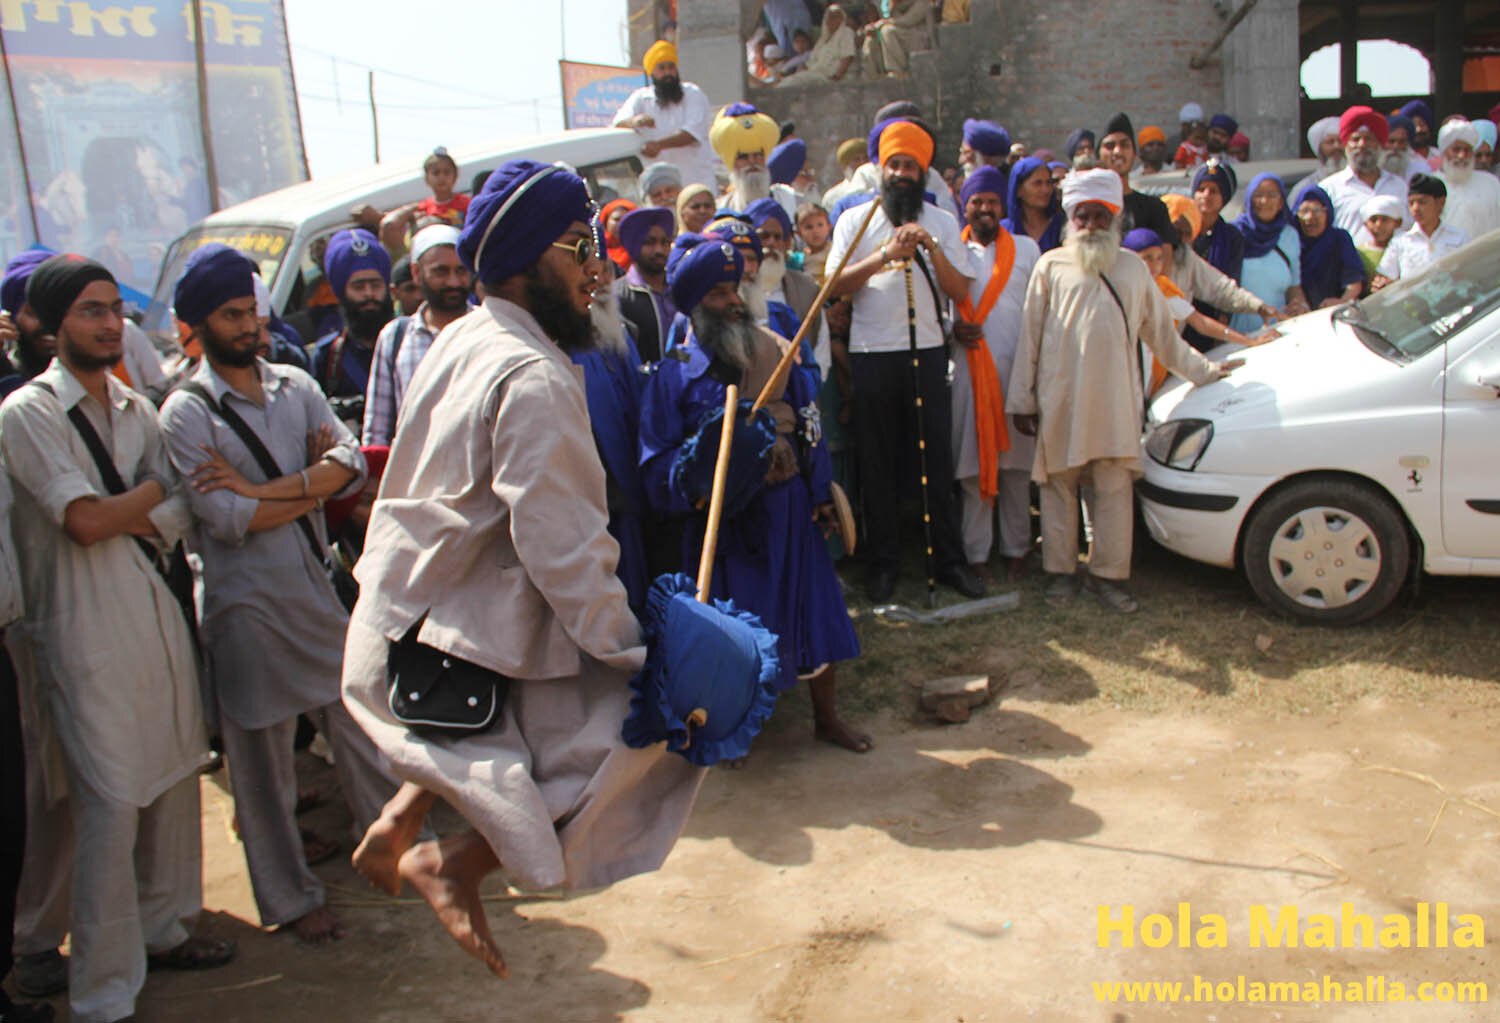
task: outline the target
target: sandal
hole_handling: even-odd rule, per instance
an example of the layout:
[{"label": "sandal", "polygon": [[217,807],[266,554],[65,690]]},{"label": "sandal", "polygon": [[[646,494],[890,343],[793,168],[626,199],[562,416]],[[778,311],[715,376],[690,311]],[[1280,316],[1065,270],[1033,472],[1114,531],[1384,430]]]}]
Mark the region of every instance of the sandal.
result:
[{"label": "sandal", "polygon": [[339,855],[341,847],[337,840],[324,838],[306,829],[298,829],[302,841],[305,862],[310,867],[323,863]]},{"label": "sandal", "polygon": [[201,970],[223,966],[235,958],[237,947],[234,939],[222,938],[192,937],[170,950],[160,953],[148,953],[148,969]]}]

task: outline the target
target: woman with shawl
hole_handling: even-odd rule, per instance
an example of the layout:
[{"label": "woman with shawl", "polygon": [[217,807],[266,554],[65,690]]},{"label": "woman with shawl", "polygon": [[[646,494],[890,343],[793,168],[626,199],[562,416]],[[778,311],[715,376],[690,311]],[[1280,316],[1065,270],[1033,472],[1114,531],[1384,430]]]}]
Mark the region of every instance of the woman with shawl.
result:
[{"label": "woman with shawl", "polygon": [[1200,214],[1201,226],[1193,242],[1194,251],[1216,269],[1237,282],[1240,280],[1244,255],[1244,239],[1237,228],[1222,219],[1221,211],[1234,195],[1237,185],[1236,173],[1226,164],[1216,162],[1199,167],[1193,178],[1192,193]]},{"label": "woman with shawl", "polygon": [[700,233],[707,224],[712,219],[717,206],[715,193],[706,185],[701,183],[692,183],[685,186],[679,194],[676,203],[676,220],[679,234],[692,233]]},{"label": "woman with shawl", "polygon": [[[1301,238],[1288,211],[1284,184],[1277,175],[1267,172],[1253,178],[1249,186],[1247,208],[1233,223],[1244,238],[1244,258],[1240,280],[1241,285],[1270,306],[1284,309],[1288,315],[1296,315],[1309,310],[1301,283]],[[1231,326],[1245,334],[1260,329],[1259,317],[1246,313],[1237,313],[1231,320]]]},{"label": "woman with shawl", "polygon": [[1301,238],[1301,281],[1306,301],[1311,308],[1339,305],[1357,299],[1363,290],[1366,279],[1364,264],[1348,231],[1335,226],[1331,198],[1316,184],[1306,186],[1297,194],[1293,207]]},{"label": "woman with shawl", "polygon": [[1059,196],[1046,161],[1041,156],[1027,156],[1016,162],[1010,173],[1002,223],[1013,235],[1030,238],[1036,242],[1041,252],[1046,253],[1060,244],[1064,220]]}]

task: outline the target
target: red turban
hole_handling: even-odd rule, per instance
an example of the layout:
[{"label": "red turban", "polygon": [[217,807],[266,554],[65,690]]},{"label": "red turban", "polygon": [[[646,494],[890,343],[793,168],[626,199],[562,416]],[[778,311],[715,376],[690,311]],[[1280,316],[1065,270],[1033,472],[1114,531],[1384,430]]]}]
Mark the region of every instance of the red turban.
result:
[{"label": "red turban", "polygon": [[1341,115],[1339,122],[1339,139],[1342,144],[1346,144],[1353,133],[1361,129],[1369,129],[1375,136],[1380,145],[1384,146],[1388,140],[1389,130],[1386,118],[1367,106],[1352,106]]}]

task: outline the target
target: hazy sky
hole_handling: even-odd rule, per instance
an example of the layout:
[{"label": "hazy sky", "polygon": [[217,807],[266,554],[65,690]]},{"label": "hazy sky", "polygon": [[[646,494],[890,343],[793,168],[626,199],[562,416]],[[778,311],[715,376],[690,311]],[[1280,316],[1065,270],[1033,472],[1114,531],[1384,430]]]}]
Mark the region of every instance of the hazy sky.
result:
[{"label": "hazy sky", "polygon": [[566,28],[566,59],[605,64],[625,64],[626,0],[545,0],[424,4],[421,0],[284,0],[308,160],[314,177],[370,164],[373,156],[367,73],[373,68],[382,160],[420,160],[437,145],[456,146],[514,134],[562,128],[558,61],[563,55]]},{"label": "hazy sky", "polygon": [[[1368,40],[1359,42],[1357,50],[1357,79],[1370,85],[1374,96],[1426,94],[1431,91],[1430,73],[1427,59],[1415,48],[1386,40]],[[1334,98],[1339,95],[1340,45],[1334,44],[1315,51],[1303,64],[1301,83],[1312,99]]]}]

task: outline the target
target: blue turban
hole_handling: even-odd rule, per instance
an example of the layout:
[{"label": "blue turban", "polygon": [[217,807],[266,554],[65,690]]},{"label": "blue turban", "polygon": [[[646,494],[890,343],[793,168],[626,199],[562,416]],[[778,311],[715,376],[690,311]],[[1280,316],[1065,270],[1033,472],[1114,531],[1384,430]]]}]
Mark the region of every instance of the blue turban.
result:
[{"label": "blue turban", "polygon": [[639,251],[652,226],[660,226],[665,233],[666,238],[669,242],[675,233],[675,218],[672,209],[664,207],[642,207],[627,213],[617,224],[617,233],[621,244],[629,254],[632,261],[639,259]]},{"label": "blue turban", "polygon": [[491,174],[480,193],[471,200],[457,247],[459,258],[481,283],[492,285],[526,270],[575,222],[589,222],[592,214],[588,190],[582,179],[567,166],[522,159],[506,162]]},{"label": "blue turban", "polygon": [[978,168],[967,176],[960,187],[959,198],[960,211],[966,210],[970,198],[979,193],[986,192],[995,194],[1003,204],[1007,195],[1008,187],[1008,175],[1006,171],[991,165],[986,164]]},{"label": "blue turban", "polygon": [[1408,117],[1403,114],[1398,113],[1387,117],[1388,134],[1398,128],[1403,128],[1407,133],[1409,142],[1415,134],[1415,127],[1413,121]]},{"label": "blue turban", "polygon": [[1147,226],[1134,229],[1126,234],[1122,240],[1122,247],[1138,253],[1148,248],[1160,246],[1164,244],[1160,236],[1152,229]]},{"label": "blue turban", "polygon": [[1077,129],[1068,136],[1064,148],[1067,159],[1071,161],[1075,156],[1082,142],[1086,140],[1091,147],[1096,147],[1097,141],[1093,132],[1087,129]]},{"label": "blue turban", "polygon": [[768,219],[776,219],[781,225],[784,238],[790,242],[792,235],[791,219],[778,201],[769,197],[754,201],[745,209],[745,215],[749,217],[752,225],[757,231]]},{"label": "blue turban", "polygon": [[1212,181],[1218,186],[1222,199],[1222,203],[1227,204],[1237,189],[1237,176],[1229,164],[1216,162],[1200,166],[1193,177],[1192,189],[1195,194],[1204,181]]},{"label": "blue turban", "polygon": [[365,270],[377,270],[388,285],[390,279],[391,259],[374,235],[362,228],[342,230],[331,237],[327,247],[324,262],[325,273],[336,297],[342,300],[348,281],[353,274]]},{"label": "blue turban", "polygon": [[1412,100],[1400,108],[1400,114],[1408,118],[1420,117],[1428,127],[1430,131],[1435,128],[1433,111],[1429,104],[1422,100]]},{"label": "blue turban", "polygon": [[690,315],[705,295],[716,285],[726,282],[738,285],[743,275],[744,261],[736,246],[719,237],[685,233],[677,238],[667,267],[668,287],[674,304],[684,315]]},{"label": "blue turban", "polygon": [[704,228],[703,234],[723,239],[753,252],[758,263],[763,257],[763,249],[757,233],[748,218],[741,215],[719,216]]},{"label": "blue turban", "polygon": [[1209,128],[1218,128],[1223,131],[1229,136],[1233,136],[1239,129],[1238,122],[1228,114],[1218,113],[1211,118],[1209,124]]},{"label": "blue turban", "polygon": [[1006,156],[1011,148],[1011,140],[1005,128],[988,120],[974,119],[966,119],[963,124],[963,141],[978,154],[991,157]]},{"label": "blue turban", "polygon": [[191,254],[175,287],[173,304],[176,317],[193,327],[201,324],[219,307],[233,299],[254,296],[255,266],[247,257],[225,244],[212,243],[199,248]]},{"label": "blue turban", "polygon": [[0,282],[0,308],[14,317],[25,303],[25,295],[27,282],[35,268],[55,254],[51,251],[41,247],[33,247],[18,254],[7,263],[4,271],[3,282]]},{"label": "blue turban", "polygon": [[773,183],[790,184],[805,166],[807,151],[806,143],[798,138],[791,138],[776,146],[771,152],[767,161],[767,165]]}]

